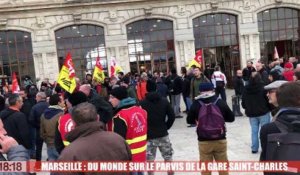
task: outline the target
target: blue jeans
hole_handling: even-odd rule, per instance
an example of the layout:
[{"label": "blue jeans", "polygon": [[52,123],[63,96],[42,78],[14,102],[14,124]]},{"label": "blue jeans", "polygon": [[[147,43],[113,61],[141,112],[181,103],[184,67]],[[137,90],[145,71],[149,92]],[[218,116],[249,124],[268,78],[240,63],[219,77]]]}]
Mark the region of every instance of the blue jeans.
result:
[{"label": "blue jeans", "polygon": [[48,161],[54,161],[58,159],[59,155],[55,147],[47,147]]},{"label": "blue jeans", "polygon": [[183,99],[186,106],[186,111],[189,111],[192,104],[192,101],[190,97],[187,97],[183,96]]},{"label": "blue jeans", "polygon": [[259,147],[259,131],[262,126],[270,122],[270,114],[269,112],[261,116],[255,117],[250,117],[249,119],[251,127],[251,133],[252,145],[251,147],[252,151],[258,151]]}]

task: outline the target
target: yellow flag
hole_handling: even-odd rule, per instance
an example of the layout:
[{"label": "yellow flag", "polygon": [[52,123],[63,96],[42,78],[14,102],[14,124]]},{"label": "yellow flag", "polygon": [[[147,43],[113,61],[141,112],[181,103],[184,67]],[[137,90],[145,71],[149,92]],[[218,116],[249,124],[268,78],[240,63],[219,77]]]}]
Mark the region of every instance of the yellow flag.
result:
[{"label": "yellow flag", "polygon": [[70,93],[73,93],[76,87],[75,72],[74,65],[72,60],[71,55],[69,52],[66,57],[65,61],[60,72],[59,77],[57,81],[58,84],[65,90]]},{"label": "yellow flag", "polygon": [[97,82],[104,83],[105,76],[102,66],[100,62],[100,57],[97,57],[96,63],[93,74],[93,79]]},{"label": "yellow flag", "polygon": [[197,67],[200,67],[201,69],[202,61],[203,61],[202,54],[203,50],[201,49],[197,51],[194,59],[189,62],[188,68],[189,68],[194,65]]}]

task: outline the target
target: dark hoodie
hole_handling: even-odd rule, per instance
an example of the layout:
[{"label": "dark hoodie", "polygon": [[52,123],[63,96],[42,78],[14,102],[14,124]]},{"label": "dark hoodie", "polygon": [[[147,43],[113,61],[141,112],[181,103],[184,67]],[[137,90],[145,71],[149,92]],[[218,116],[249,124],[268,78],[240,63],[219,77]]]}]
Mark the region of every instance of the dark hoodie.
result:
[{"label": "dark hoodie", "polygon": [[171,106],[168,101],[164,98],[160,98],[162,97],[156,92],[150,92],[146,94],[146,98],[142,101],[140,103],[141,107],[145,110],[147,111],[148,116],[147,120],[148,124],[148,128],[147,139],[153,139],[163,137],[168,135],[168,129],[170,129],[173,124],[175,120],[175,115],[173,110]]},{"label": "dark hoodie", "polygon": [[244,92],[242,96],[242,106],[245,110],[246,115],[249,117],[256,117],[261,116],[269,112],[270,110],[270,106],[268,102],[268,99],[265,92],[263,83],[259,83],[261,84],[249,84],[249,85],[245,87]]},{"label": "dark hoodie", "polygon": [[49,106],[49,108],[45,109],[44,113],[42,114],[40,126],[40,130],[41,138],[43,138],[48,146],[53,146],[54,148],[55,132],[56,124],[60,116],[63,115],[63,111],[60,107],[56,106]]},{"label": "dark hoodie", "polygon": [[[262,150],[260,158],[261,161],[265,161],[266,159],[266,152],[268,140],[267,139],[269,134],[278,133],[280,133],[280,131],[274,122],[273,122],[266,124],[261,128],[260,135],[261,146]],[[288,126],[292,124],[291,123],[295,121],[299,121],[300,123],[300,109],[298,108],[290,108],[287,110],[285,110],[281,111],[281,109],[277,115],[277,116],[276,120]]]},{"label": "dark hoodie", "polygon": [[27,150],[28,149],[31,147],[30,138],[29,124],[27,122],[26,116],[21,112],[13,110],[9,108],[7,108],[0,113],[1,118],[4,125],[5,130],[7,131],[7,135],[13,137],[19,144],[24,146]]}]

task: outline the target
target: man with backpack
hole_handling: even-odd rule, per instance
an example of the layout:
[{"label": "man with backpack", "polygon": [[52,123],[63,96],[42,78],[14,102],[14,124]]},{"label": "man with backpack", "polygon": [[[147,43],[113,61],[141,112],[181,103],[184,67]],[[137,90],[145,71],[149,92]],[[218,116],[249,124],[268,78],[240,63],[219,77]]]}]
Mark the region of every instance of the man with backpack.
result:
[{"label": "man with backpack", "polygon": [[[200,95],[196,97],[191,107],[187,117],[187,124],[193,124],[197,123],[197,132],[199,144],[200,161],[228,161],[227,152],[227,148],[226,131],[225,122],[233,122],[235,118],[233,113],[230,109],[226,102],[221,99],[215,95],[214,89],[214,85],[211,83],[201,83],[199,86]],[[201,175],[211,175],[211,172],[206,172]],[[228,172],[219,172],[223,175],[228,175]]]},{"label": "man with backpack", "polygon": [[[300,161],[300,154],[298,153],[300,149],[300,100],[300,82],[292,82],[290,83],[286,83],[280,86],[276,91],[277,101],[280,109],[276,115],[275,121],[265,125],[261,128],[260,137],[262,150],[260,160],[263,161]],[[267,174],[280,174],[278,173],[264,173]],[[285,172],[281,174],[287,175],[288,173]]]}]

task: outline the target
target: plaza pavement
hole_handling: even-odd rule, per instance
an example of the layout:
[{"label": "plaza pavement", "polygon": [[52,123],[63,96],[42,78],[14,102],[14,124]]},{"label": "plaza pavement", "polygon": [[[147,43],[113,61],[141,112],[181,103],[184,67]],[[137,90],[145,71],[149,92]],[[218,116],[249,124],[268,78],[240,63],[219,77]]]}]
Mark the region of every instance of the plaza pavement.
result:
[{"label": "plaza pavement", "polygon": [[[227,123],[227,132],[228,150],[228,154],[229,160],[234,161],[255,161],[259,160],[260,151],[256,154],[251,154],[251,134],[249,121],[247,117],[243,116],[244,117],[237,117],[233,123]],[[177,161],[198,161],[199,157],[197,137],[195,130],[195,127],[189,128],[186,123],[186,114],[183,113],[181,114],[185,117],[180,119],[176,119],[174,125],[169,131],[170,140],[171,140],[174,151],[173,159]],[[231,96],[234,94],[233,90],[227,90],[227,102],[231,109]],[[246,173],[230,173],[230,175],[262,175],[262,173],[255,173],[250,172]],[[46,147],[44,144],[43,151],[43,160],[46,160],[47,155],[46,151]],[[174,174],[186,175],[184,174],[192,175],[201,174],[199,173],[176,173]],[[157,151],[157,156],[156,160],[163,160],[161,156],[159,151]],[[185,108],[182,99],[181,102],[181,109],[185,110]],[[160,175],[166,174],[168,173],[154,173]],[[47,173],[37,173],[40,174],[49,174]],[[215,175],[219,173],[212,173]]]}]

